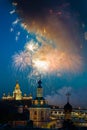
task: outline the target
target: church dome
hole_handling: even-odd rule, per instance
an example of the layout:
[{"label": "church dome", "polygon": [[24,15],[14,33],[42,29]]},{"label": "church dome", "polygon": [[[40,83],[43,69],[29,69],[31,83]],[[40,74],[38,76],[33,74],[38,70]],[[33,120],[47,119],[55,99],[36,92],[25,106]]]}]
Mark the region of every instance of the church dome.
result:
[{"label": "church dome", "polygon": [[65,112],[66,111],[70,111],[71,113],[72,109],[72,105],[68,102],[67,103],[64,107]]}]

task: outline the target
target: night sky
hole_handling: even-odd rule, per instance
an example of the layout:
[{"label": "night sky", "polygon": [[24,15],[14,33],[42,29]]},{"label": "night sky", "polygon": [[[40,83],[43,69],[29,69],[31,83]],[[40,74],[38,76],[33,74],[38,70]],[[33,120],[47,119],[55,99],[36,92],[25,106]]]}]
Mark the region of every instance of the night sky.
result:
[{"label": "night sky", "polygon": [[37,81],[41,76],[42,81],[42,85],[44,89],[44,97],[48,100],[50,104],[56,104],[62,107],[66,101],[66,93],[69,92],[71,93],[70,101],[74,106],[87,107],[87,101],[86,97],[87,93],[87,7],[86,9],[87,4],[87,0],[27,0],[0,0],[0,46],[1,44],[0,51],[0,60],[1,58],[0,67],[0,98],[5,92],[7,96],[10,92],[11,96],[17,80],[19,83],[23,94],[25,93],[29,95],[31,92],[34,97],[36,95],[35,91],[37,86]]}]

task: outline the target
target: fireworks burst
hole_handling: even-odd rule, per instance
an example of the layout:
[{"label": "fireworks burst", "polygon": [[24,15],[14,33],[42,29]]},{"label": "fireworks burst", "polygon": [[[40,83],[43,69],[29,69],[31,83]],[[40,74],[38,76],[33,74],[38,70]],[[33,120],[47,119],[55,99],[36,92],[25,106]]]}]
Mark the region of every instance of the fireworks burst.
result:
[{"label": "fireworks burst", "polygon": [[17,68],[22,71],[26,69],[27,67],[31,66],[31,58],[29,52],[24,52],[26,51],[23,52],[22,50],[21,52],[14,55],[13,58],[13,65]]},{"label": "fireworks burst", "polygon": [[47,73],[49,69],[48,62],[48,61],[36,59],[35,61],[33,58],[33,67],[37,69],[37,71],[43,74],[45,73],[46,75],[46,71]]},{"label": "fireworks burst", "polygon": [[[24,46],[24,51],[20,53],[13,56],[13,60],[16,68],[17,67],[21,69],[19,70],[23,70],[27,67],[33,66],[32,67],[32,69],[39,72],[40,73],[45,74],[57,72],[77,72],[81,70],[82,66],[82,57],[80,56],[79,49],[80,48],[79,44],[81,45],[80,41],[79,32],[78,30],[79,24],[75,15],[73,13],[73,18],[70,11],[70,4],[68,3],[63,4],[59,4],[58,0],[55,0],[56,6],[53,1],[54,0],[48,0],[48,2],[45,0],[35,0],[27,1],[29,0],[24,1],[12,0],[13,1],[12,5],[16,6],[16,10],[19,14],[20,18],[18,18],[14,21],[12,22],[13,26],[19,23],[20,22],[21,27],[27,30],[28,34],[33,32],[36,36],[36,40],[34,39],[26,43],[25,48]],[[16,41],[20,35],[20,30],[16,35]],[[13,9],[10,13],[10,14],[14,14],[15,10]],[[26,39],[30,38],[27,34]],[[39,44],[37,43],[41,43],[41,47]],[[11,31],[13,31],[12,28]],[[39,3],[38,5],[36,4]],[[21,22],[20,20],[21,17]]]},{"label": "fireworks burst", "polygon": [[39,44],[35,42],[34,41],[34,40],[29,41],[31,42],[26,43],[25,48],[26,50],[32,53],[35,53],[39,47]]},{"label": "fireworks burst", "polygon": [[[75,73],[79,71],[79,73],[82,66],[82,59],[78,54],[74,54],[69,52],[63,52],[55,48],[53,48],[50,44],[50,46],[46,44],[44,44],[40,47],[38,47],[37,41],[36,43],[32,41],[31,41],[27,43],[25,47],[26,50],[23,53],[23,51],[18,54],[15,54],[13,57],[13,59],[15,67],[17,67],[21,69],[19,70],[23,70],[28,67],[31,66],[32,68],[33,69],[42,74],[48,74],[56,72],[75,72]],[[32,51],[32,55],[31,53]]]},{"label": "fireworks burst", "polygon": [[[76,14],[70,11],[70,3],[65,2],[65,3],[60,2],[57,0],[55,0],[55,2],[52,0],[47,0],[49,1],[43,0],[29,0],[24,1],[12,0],[13,2],[17,4],[16,7],[16,11],[17,11],[19,15],[22,20],[21,22],[21,26],[28,31],[37,34],[55,42],[55,44],[66,49],[67,49],[66,47],[68,46],[68,49],[72,49],[77,48],[79,41],[80,43],[79,32],[79,24],[77,19],[77,12]],[[78,43],[77,41],[78,38]],[[73,13],[73,17],[72,15]]]},{"label": "fireworks burst", "polygon": [[41,47],[43,48],[41,49],[36,53],[35,54],[33,57],[33,63],[34,63],[33,65],[36,69],[37,67],[37,70],[42,72],[43,73],[47,73],[62,72],[71,72],[75,73],[79,71],[80,72],[81,67],[82,69],[82,60],[81,56],[80,56],[77,54],[75,54],[67,52],[68,53],[64,52],[63,52],[57,49],[55,49],[50,47],[49,49],[49,46],[45,46],[46,49],[42,49],[45,47]]}]

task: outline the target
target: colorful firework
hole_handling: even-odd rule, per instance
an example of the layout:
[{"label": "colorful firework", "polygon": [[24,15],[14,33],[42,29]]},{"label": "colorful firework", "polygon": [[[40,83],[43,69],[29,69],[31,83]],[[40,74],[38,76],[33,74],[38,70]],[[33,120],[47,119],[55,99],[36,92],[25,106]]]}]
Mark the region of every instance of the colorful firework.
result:
[{"label": "colorful firework", "polygon": [[26,69],[27,67],[31,66],[31,58],[29,52],[24,52],[26,51],[23,52],[22,50],[21,52],[14,55],[13,58],[13,65],[17,68],[22,71]]},{"label": "colorful firework", "polygon": [[34,40],[29,41],[27,44],[26,42],[25,48],[26,50],[32,53],[34,53],[38,50],[39,46],[38,42],[34,42]]},{"label": "colorful firework", "polygon": [[[19,69],[22,70],[30,66],[35,70],[39,72],[40,73],[45,74],[57,72],[78,72],[79,70],[79,73],[82,66],[82,59],[78,54],[74,54],[69,52],[63,52],[55,48],[53,48],[50,44],[50,46],[46,44],[42,45],[39,49],[37,45],[36,43],[36,46],[31,46],[33,45],[32,43],[34,42],[30,41],[31,42],[27,44],[25,48],[26,48],[26,51],[22,52],[18,53],[20,54],[15,54],[13,57],[13,59],[15,67],[21,68]],[[33,53],[31,55],[31,52],[35,52]],[[36,49],[38,48],[38,50]]]},{"label": "colorful firework", "polygon": [[[35,40],[32,40],[26,43],[24,53],[24,61],[23,59],[24,64],[24,68],[28,66],[33,66],[31,67],[41,73],[53,73],[58,71],[59,72],[78,72],[81,70],[82,66],[82,58],[80,55],[80,51],[79,53],[81,42],[80,44],[79,29],[79,24],[77,20],[77,15],[72,15],[73,12],[70,11],[70,4],[68,3],[63,4],[63,5],[56,0],[55,3],[57,4],[54,4],[53,0],[50,1],[48,0],[48,2],[45,0],[40,1],[40,0],[34,1],[36,0],[31,1],[25,0],[27,1],[22,1],[12,0],[16,7],[16,10],[19,14],[20,18],[16,19],[13,23],[13,25],[17,24],[19,22],[21,17],[21,23],[20,23],[23,28],[27,30],[28,33],[35,33],[38,42],[37,43]],[[25,53],[31,54],[31,56],[29,58],[31,57],[33,63],[26,61],[26,58]],[[16,35],[16,40],[18,40],[18,36],[20,35]],[[40,47],[38,43],[39,41],[41,44],[41,46]],[[16,58],[14,58],[14,61],[16,61]],[[13,14],[14,11],[10,13]],[[17,64],[17,62],[13,62],[16,64]],[[20,63],[21,65],[21,61],[19,61]],[[20,65],[16,65],[16,67],[18,66]],[[28,36],[27,34],[26,39]],[[13,57],[17,57],[17,54],[16,56]]]}]

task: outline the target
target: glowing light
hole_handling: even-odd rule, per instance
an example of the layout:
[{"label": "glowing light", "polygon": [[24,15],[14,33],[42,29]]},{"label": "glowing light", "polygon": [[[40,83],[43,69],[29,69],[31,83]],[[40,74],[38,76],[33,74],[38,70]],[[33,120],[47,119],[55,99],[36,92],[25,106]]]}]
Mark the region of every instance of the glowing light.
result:
[{"label": "glowing light", "polygon": [[28,39],[29,37],[27,34],[26,38]]},{"label": "glowing light", "polygon": [[18,36],[17,37],[16,35],[15,40],[18,41]]},{"label": "glowing light", "polygon": [[20,33],[20,32],[18,32],[17,34],[19,37]]},{"label": "glowing light", "polygon": [[38,71],[40,70],[43,74],[44,72],[47,73],[62,72],[74,72],[72,73],[80,72],[81,70],[82,65],[82,61],[81,57],[77,54],[75,54],[71,53],[71,55],[68,51],[68,53],[60,51],[59,51],[56,49],[54,49],[50,47],[46,46],[47,47],[43,47],[40,49],[38,51],[33,57],[33,61],[34,65],[33,65]]},{"label": "glowing light", "polygon": [[10,32],[13,32],[15,30],[12,28],[10,28]]},{"label": "glowing light", "polygon": [[38,60],[33,60],[33,67],[37,69],[37,71],[41,73],[45,73],[48,72],[49,67],[47,62],[46,61],[42,61],[37,59]]},{"label": "glowing light", "polygon": [[10,14],[11,14],[15,13],[15,9],[11,11],[10,10]]},{"label": "glowing light", "polygon": [[37,43],[32,40],[26,44],[25,47],[26,50],[31,52],[34,53],[39,47],[38,43]]},{"label": "glowing light", "polygon": [[27,28],[27,25],[24,23],[22,23],[21,26],[22,27],[25,29]]},{"label": "glowing light", "polygon": [[46,29],[44,27],[44,33],[46,33]]},{"label": "glowing light", "polygon": [[17,6],[17,3],[15,2],[12,3],[13,6]]},{"label": "glowing light", "polygon": [[18,23],[18,22],[21,20],[17,18],[12,24],[14,25]]}]

